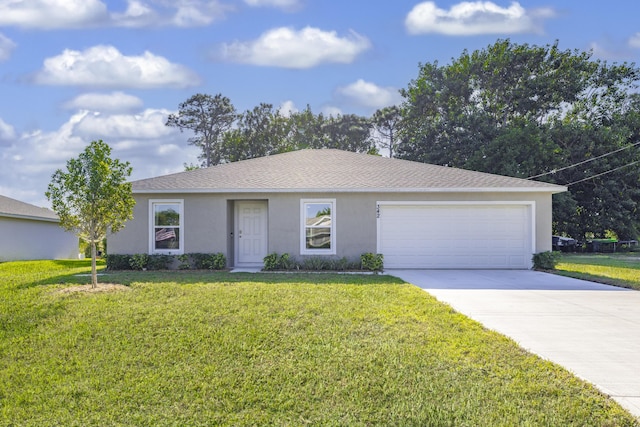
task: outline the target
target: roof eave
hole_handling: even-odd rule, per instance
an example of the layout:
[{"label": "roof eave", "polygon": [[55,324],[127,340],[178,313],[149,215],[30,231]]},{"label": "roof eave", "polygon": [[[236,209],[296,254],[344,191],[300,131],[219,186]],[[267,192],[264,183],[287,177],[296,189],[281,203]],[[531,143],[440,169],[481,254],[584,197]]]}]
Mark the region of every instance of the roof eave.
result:
[{"label": "roof eave", "polygon": [[59,223],[61,221],[57,218],[52,218],[35,216],[4,213],[0,213],[0,217],[13,218],[18,219],[33,220],[49,222],[55,223]]},{"label": "roof eave", "polygon": [[373,193],[371,192],[380,193],[496,193],[516,192],[535,193],[550,193],[554,194],[568,191],[567,187],[554,185],[549,187],[484,187],[420,188],[266,188],[247,188],[235,189],[219,188],[165,189],[134,189],[132,193],[139,194],[176,194],[180,193],[191,194],[219,194],[242,193]]}]

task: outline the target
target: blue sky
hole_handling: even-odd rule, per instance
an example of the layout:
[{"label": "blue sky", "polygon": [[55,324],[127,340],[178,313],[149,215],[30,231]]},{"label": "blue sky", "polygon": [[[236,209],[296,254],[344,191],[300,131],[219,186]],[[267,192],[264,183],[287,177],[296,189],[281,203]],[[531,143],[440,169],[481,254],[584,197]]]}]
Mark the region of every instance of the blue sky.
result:
[{"label": "blue sky", "polygon": [[502,38],[533,45],[551,44],[558,40],[561,49],[592,50],[594,58],[615,62],[639,62],[640,56],[640,3],[633,1],[586,2],[533,0],[481,2],[397,0],[391,1],[349,0],[0,0],[0,194],[47,207],[44,193],[54,171],[79,154],[91,140],[102,139],[113,147],[113,156],[132,163],[134,180],[183,170],[183,164],[196,161],[197,151],[186,143],[188,135],[164,126],[167,115],[177,110],[179,104],[195,93],[222,94],[229,97],[239,112],[250,109],[262,102],[271,103],[285,113],[310,106],[315,113],[370,115],[377,109],[403,101],[397,92],[417,76],[419,63],[438,61],[444,65],[466,50],[482,49]]}]

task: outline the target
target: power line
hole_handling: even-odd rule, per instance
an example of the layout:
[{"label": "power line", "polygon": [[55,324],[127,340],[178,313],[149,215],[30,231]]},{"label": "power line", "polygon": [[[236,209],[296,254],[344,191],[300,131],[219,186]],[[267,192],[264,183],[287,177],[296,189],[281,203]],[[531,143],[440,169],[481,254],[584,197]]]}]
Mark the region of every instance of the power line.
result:
[{"label": "power line", "polygon": [[640,141],[635,143],[634,143],[618,149],[580,162],[564,167],[540,174],[526,178],[527,179],[532,179],[537,178],[551,174],[554,174],[560,171],[568,169],[597,160],[630,148],[635,146],[640,145]]},{"label": "power line", "polygon": [[564,185],[569,186],[582,182],[595,178],[599,177],[618,170],[640,163],[640,161],[634,161],[632,162],[627,164],[607,171],[585,178]]}]

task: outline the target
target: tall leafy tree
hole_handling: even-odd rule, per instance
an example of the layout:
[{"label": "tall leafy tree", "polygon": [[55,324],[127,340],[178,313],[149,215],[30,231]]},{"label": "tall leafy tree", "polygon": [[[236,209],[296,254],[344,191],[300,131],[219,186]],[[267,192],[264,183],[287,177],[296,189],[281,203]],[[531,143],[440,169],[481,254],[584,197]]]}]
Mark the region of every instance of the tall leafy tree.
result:
[{"label": "tall leafy tree", "polygon": [[371,119],[373,126],[379,137],[379,142],[382,148],[388,150],[390,158],[393,158],[398,142],[398,135],[402,122],[402,116],[400,107],[396,106],[389,106],[376,111]]},{"label": "tall leafy tree", "polygon": [[476,106],[489,115],[497,126],[504,126],[516,118],[523,118],[528,120],[543,121],[549,114],[560,111],[565,105],[575,103],[594,83],[594,78],[602,64],[590,60],[591,54],[587,52],[560,50],[557,43],[545,46],[531,46],[527,44],[515,44],[507,40],[500,40],[483,50],[477,50],[472,53],[464,52],[457,64],[469,77],[470,100],[475,102]]},{"label": "tall leafy tree", "polygon": [[223,139],[222,157],[224,161],[231,162],[246,159],[265,156],[288,150],[285,143],[290,127],[287,119],[280,114],[271,104],[261,103],[260,105],[239,115],[236,127],[225,132]]},{"label": "tall leafy tree", "polygon": [[[557,156],[564,159],[564,163],[556,172],[539,178],[569,185],[570,192],[554,196],[554,228],[559,231],[580,238],[586,235],[597,237],[606,237],[612,231],[621,239],[636,239],[640,230],[640,129],[640,110],[631,103],[624,111],[615,113],[605,121],[575,121],[555,122],[549,131],[550,137],[558,146]],[[576,165],[566,169],[566,165]]]},{"label": "tall leafy tree", "polygon": [[346,115],[331,116],[321,121],[320,128],[322,135],[319,145],[311,148],[330,148],[339,149],[347,151],[367,153],[373,151],[374,145],[371,135],[372,125],[370,120],[365,117],[352,114],[344,114]]},{"label": "tall leafy tree", "polygon": [[59,169],[55,172],[45,194],[52,203],[52,209],[60,217],[60,225],[67,230],[72,231],[91,245],[92,269],[92,287],[97,287],[96,244],[106,238],[108,232],[115,233],[122,229],[127,220],[132,219],[135,202],[132,196],[131,184],[126,181],[133,171],[129,163],[110,158],[112,149],[101,140],[91,142],[77,158],[68,160],[66,171]]},{"label": "tall leafy tree", "polygon": [[287,136],[281,151],[288,151],[307,148],[333,148],[356,152],[371,152],[374,145],[371,135],[372,125],[371,120],[365,117],[351,114],[332,116],[326,116],[321,113],[315,115],[307,105],[305,110],[291,114],[288,120],[289,124]]},{"label": "tall leafy tree", "polygon": [[421,65],[417,78],[404,90],[403,121],[397,153],[402,158],[526,178],[557,169],[562,172],[538,176],[544,180],[560,184],[570,184],[570,194],[558,196],[554,209],[555,231],[582,238],[587,234],[602,235],[612,230],[620,236],[633,236],[640,221],[635,213],[640,209],[640,200],[636,194],[638,169],[634,167],[633,151],[626,151],[571,169],[563,168],[633,144],[639,138],[631,125],[639,111],[632,95],[640,76],[640,71],[632,65],[607,63],[592,59],[592,53],[559,49],[558,44],[539,46],[512,43],[508,40],[500,40],[485,49],[470,53],[466,51],[449,65],[441,66],[436,62]]},{"label": "tall leafy tree", "polygon": [[322,147],[324,139],[323,130],[324,117],[321,113],[316,116],[308,105],[304,110],[292,113],[288,118],[289,126],[289,133],[286,141],[287,151],[295,150],[314,147]]},{"label": "tall leafy tree", "polygon": [[230,129],[237,118],[236,110],[229,98],[225,97],[220,94],[213,96],[205,94],[195,94],[186,101],[180,104],[178,114],[169,114],[166,125],[172,127],[178,127],[182,132],[186,129],[193,132],[193,136],[188,139],[189,144],[199,147],[202,151],[199,157],[202,166],[207,167],[218,164],[222,161],[222,152],[221,147],[224,134]]},{"label": "tall leafy tree", "polygon": [[406,100],[405,127],[400,155],[406,158],[420,157],[429,162],[461,167],[480,150],[484,150],[507,126],[534,123],[542,124],[552,115],[566,112],[588,93],[594,84],[602,84],[593,79],[603,65],[596,61],[591,61],[589,53],[559,50],[557,43],[543,47],[513,44],[508,40],[500,40],[488,48],[470,53],[465,50],[459,58],[447,66],[439,66],[437,62],[421,65],[418,77],[402,93]]}]

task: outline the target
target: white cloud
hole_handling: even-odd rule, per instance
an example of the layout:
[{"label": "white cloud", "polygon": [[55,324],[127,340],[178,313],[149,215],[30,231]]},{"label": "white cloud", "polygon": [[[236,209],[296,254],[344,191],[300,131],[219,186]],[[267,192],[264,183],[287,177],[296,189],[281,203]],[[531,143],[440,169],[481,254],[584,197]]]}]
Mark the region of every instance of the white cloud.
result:
[{"label": "white cloud", "polygon": [[364,107],[377,109],[402,103],[402,98],[397,89],[392,87],[381,87],[373,83],[360,79],[349,85],[337,89],[337,92],[340,97],[344,98],[349,102]]},{"label": "white cloud", "polygon": [[314,67],[324,63],[352,63],[358,55],[371,47],[369,40],[353,31],[347,37],[339,37],[335,31],[324,31],[317,28],[307,27],[299,31],[286,27],[269,30],[254,41],[229,43],[222,46],[222,55],[224,59],[236,62],[256,65],[303,69]]},{"label": "white cloud", "polygon": [[13,50],[17,45],[10,39],[0,33],[0,62],[4,61],[9,59]]},{"label": "white cloud", "polygon": [[554,12],[550,9],[536,9],[526,10],[517,2],[513,2],[509,7],[503,8],[490,1],[484,1],[462,2],[452,6],[449,10],[441,9],[433,1],[427,1],[418,4],[410,11],[405,20],[405,25],[409,33],[413,34],[436,33],[451,35],[504,34],[523,33],[540,33],[544,31],[541,25],[542,19],[554,16]]},{"label": "white cloud", "polygon": [[290,100],[287,100],[281,104],[278,110],[281,115],[285,117],[290,117],[292,113],[296,113],[299,111],[294,102]]},{"label": "white cloud", "polygon": [[602,60],[613,61],[625,61],[634,56],[632,50],[633,46],[629,42],[627,47],[622,43],[607,40],[596,42],[591,42],[588,49],[592,51],[594,57]]},{"label": "white cloud", "polygon": [[15,138],[16,135],[13,126],[10,125],[5,122],[0,118],[0,146],[2,145],[4,141],[10,141]]},{"label": "white cloud", "polygon": [[336,117],[343,114],[342,110],[338,107],[329,105],[325,105],[327,106],[322,107],[321,112],[326,116],[331,116]]},{"label": "white cloud", "polygon": [[246,4],[252,7],[273,7],[280,8],[286,10],[290,10],[294,9],[300,5],[299,0],[244,0]]},{"label": "white cloud", "polygon": [[207,25],[218,19],[222,18],[229,8],[216,1],[214,1],[180,0],[173,3],[177,9],[175,14],[171,20],[174,25],[181,27],[185,27],[202,26]]},{"label": "white cloud", "polygon": [[170,63],[166,58],[147,52],[139,56],[125,56],[114,47],[101,45],[81,51],[65,49],[61,55],[45,59],[44,68],[35,75],[34,81],[39,84],[56,85],[72,85],[98,87],[146,88],[171,87],[182,88],[198,84],[199,78],[191,71],[182,65]]},{"label": "white cloud", "polygon": [[160,19],[157,12],[141,1],[135,0],[129,0],[127,8],[124,13],[113,13],[111,16],[111,20],[119,26],[130,27],[143,27],[156,25]]},{"label": "white cloud", "polygon": [[217,19],[222,18],[230,7],[222,4],[217,0],[177,0],[173,1],[159,0],[150,0],[146,2],[139,0],[127,0],[127,8],[122,12],[108,11],[107,2],[99,0],[32,0],[28,1],[2,0],[0,4],[0,26],[14,26],[33,29],[79,28],[94,27],[143,27],[174,26],[187,27],[207,25]]},{"label": "white cloud", "polygon": [[100,93],[88,93],[80,95],[64,104],[65,108],[73,110],[88,110],[102,112],[118,112],[129,111],[140,108],[144,103],[140,98],[121,92],[113,92],[108,94]]},{"label": "white cloud", "polygon": [[0,1],[0,26],[12,25],[25,28],[51,29],[58,28],[75,28],[89,26],[108,20],[107,6],[99,0],[44,0],[14,1]]},{"label": "white cloud", "polygon": [[640,48],[640,32],[639,32],[635,34],[628,39],[628,45],[633,48]]},{"label": "white cloud", "polygon": [[6,146],[0,146],[0,161],[5,166],[0,169],[0,181],[3,185],[0,189],[1,194],[41,206],[48,206],[44,193],[51,178],[56,169],[65,167],[68,159],[76,156],[82,149],[85,142],[72,134],[73,127],[82,117],[82,113],[73,116],[55,132],[47,132],[37,131],[17,136]]},{"label": "white cloud", "polygon": [[601,44],[597,42],[591,42],[589,46],[589,50],[591,50],[596,58],[607,59],[612,59],[615,55],[614,53]]},{"label": "white cloud", "polygon": [[0,161],[4,165],[0,170],[0,194],[41,206],[49,206],[44,194],[53,173],[58,169],[64,169],[68,160],[76,157],[92,140],[101,139],[112,147],[112,157],[131,162],[133,169],[132,180],[182,171],[184,163],[197,162],[197,149],[187,144],[188,135],[180,133],[177,129],[163,126],[169,111],[148,109],[133,115],[105,115],[83,111],[75,113],[58,129],[50,132],[38,131],[17,136],[10,126],[0,120],[0,136],[6,126],[8,130],[8,143],[0,144]]},{"label": "white cloud", "polygon": [[77,124],[74,131],[76,135],[86,138],[91,138],[95,135],[101,135],[101,138],[108,139],[134,139],[138,140],[149,139],[160,139],[169,135],[175,134],[174,129],[166,126],[165,125],[167,117],[171,112],[166,110],[147,109],[138,114],[103,114],[97,113],[87,114],[82,121]]}]

